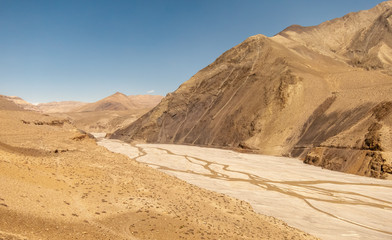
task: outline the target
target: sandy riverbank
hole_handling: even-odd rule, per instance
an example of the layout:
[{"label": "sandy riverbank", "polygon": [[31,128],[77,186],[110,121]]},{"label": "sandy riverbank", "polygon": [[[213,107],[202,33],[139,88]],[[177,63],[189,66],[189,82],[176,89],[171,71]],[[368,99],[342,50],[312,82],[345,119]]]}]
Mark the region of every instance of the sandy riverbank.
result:
[{"label": "sandy riverbank", "polygon": [[250,203],[257,212],[273,216],[283,220],[292,226],[296,227],[324,239],[390,239],[392,235],[392,226],[390,219],[392,212],[392,180],[380,180],[327,170],[307,165],[296,159],[249,154],[244,154],[226,150],[177,145],[143,144],[132,146],[117,140],[102,139],[99,144],[105,146],[112,151],[125,154],[132,158],[198,186],[214,191],[232,196]]}]

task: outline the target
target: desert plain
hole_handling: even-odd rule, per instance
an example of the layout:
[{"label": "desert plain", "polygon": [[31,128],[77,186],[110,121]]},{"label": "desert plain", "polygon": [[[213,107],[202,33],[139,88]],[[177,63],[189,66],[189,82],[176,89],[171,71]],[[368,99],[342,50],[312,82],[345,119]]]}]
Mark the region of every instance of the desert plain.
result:
[{"label": "desert plain", "polygon": [[315,237],[289,226],[281,220],[255,213],[250,204],[221,193],[217,193],[192,185],[135,161],[124,155],[113,153],[98,145],[92,136],[75,128],[66,120],[28,111],[9,111],[1,110],[0,115],[0,239],[283,239],[315,239]]}]

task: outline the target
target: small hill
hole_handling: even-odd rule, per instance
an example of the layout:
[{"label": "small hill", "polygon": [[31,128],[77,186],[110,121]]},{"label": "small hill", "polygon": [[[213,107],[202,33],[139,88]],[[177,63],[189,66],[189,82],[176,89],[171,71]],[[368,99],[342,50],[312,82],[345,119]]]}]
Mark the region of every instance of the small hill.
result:
[{"label": "small hill", "polygon": [[12,101],[9,100],[6,96],[0,95],[0,110],[5,110],[20,111],[24,110],[24,109],[20,107]]},{"label": "small hill", "polygon": [[45,103],[41,103],[37,105],[36,106],[40,112],[47,113],[59,113],[70,112],[74,110],[75,109],[80,108],[89,103],[74,101],[61,101],[59,102],[53,102]]},{"label": "small hill", "polygon": [[38,111],[40,111],[39,110],[36,105],[34,105],[30,103],[19,97],[15,96],[8,96],[2,95],[5,99],[12,102],[18,106],[20,108],[25,110]]},{"label": "small hill", "polygon": [[144,95],[128,96],[122,93],[118,92],[99,101],[93,103],[87,104],[73,111],[78,112],[84,112],[107,111],[119,111],[132,110],[146,108],[151,108],[157,105],[163,97],[161,96],[148,95]]}]

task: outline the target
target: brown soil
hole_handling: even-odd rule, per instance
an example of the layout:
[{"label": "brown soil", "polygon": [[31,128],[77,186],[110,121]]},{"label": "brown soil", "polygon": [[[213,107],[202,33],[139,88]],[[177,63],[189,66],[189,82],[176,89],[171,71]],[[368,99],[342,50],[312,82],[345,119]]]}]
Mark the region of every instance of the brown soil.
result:
[{"label": "brown soil", "polygon": [[[119,154],[112,153],[96,145],[95,140],[61,119],[26,111],[0,111],[0,238],[6,239],[224,239],[313,239],[313,237],[290,227],[278,220],[254,213],[249,204],[224,195],[204,190],[157,171]],[[48,124],[34,124],[36,121]],[[60,122],[64,124],[51,124]]]}]

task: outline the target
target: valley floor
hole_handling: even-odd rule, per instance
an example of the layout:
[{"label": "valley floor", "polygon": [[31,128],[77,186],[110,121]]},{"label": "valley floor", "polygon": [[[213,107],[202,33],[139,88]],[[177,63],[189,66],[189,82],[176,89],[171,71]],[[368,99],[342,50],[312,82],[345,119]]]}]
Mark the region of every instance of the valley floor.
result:
[{"label": "valley floor", "polygon": [[200,187],[228,195],[249,202],[257,212],[279,218],[292,226],[326,240],[345,239],[392,239],[392,225],[391,221],[392,211],[392,180],[380,180],[332,171],[304,164],[296,159],[249,154],[244,154],[226,150],[179,145],[141,144],[133,146],[118,140],[102,139],[98,143],[114,152],[125,154],[131,158]]},{"label": "valley floor", "polygon": [[113,153],[100,146],[84,132],[78,130],[67,121],[58,118],[27,111],[0,111],[0,239],[95,239],[166,239],[170,240],[183,239],[315,239],[313,236],[291,227],[281,221],[274,218],[255,213],[249,203],[218,193],[200,188],[146,166],[120,154]]}]

